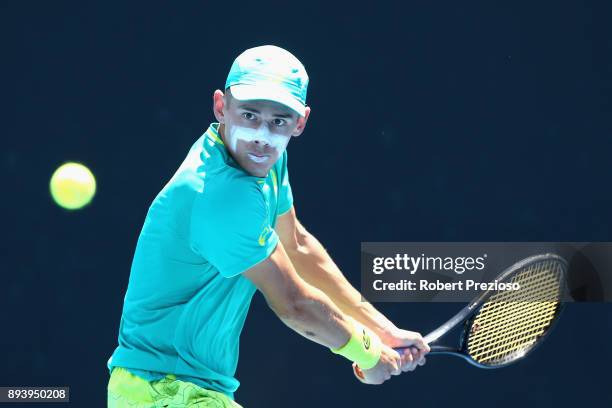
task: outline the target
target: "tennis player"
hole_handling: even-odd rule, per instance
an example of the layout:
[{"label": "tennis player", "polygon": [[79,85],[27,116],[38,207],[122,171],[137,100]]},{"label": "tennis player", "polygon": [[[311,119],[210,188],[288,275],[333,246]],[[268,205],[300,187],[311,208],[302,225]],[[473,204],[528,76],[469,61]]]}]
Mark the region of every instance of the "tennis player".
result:
[{"label": "tennis player", "polygon": [[[287,143],[303,133],[310,113],[306,100],[308,77],[304,67],[296,57],[282,48],[266,45],[246,50],[234,60],[226,81],[225,92],[216,89],[213,96],[213,109],[216,120],[193,145],[180,167],[150,205],[135,251],[119,328],[118,345],[109,360],[108,407],[241,407],[233,399],[240,382],[234,377],[237,365],[239,337],[254,292],[260,289],[272,310],[289,328],[357,364],[366,375],[366,383],[379,384],[404,371],[411,371],[425,362],[424,355],[430,350],[420,334],[398,328],[370,304],[352,287],[315,237],[302,226],[296,217],[287,167]],[[401,355],[392,348],[400,346],[410,347]],[[265,353],[269,359],[275,351],[270,347]]]}]

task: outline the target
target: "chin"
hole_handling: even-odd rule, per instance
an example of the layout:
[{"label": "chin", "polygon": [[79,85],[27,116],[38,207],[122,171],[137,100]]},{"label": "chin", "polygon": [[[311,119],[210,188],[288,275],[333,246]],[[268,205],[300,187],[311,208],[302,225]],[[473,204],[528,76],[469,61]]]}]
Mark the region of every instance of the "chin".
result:
[{"label": "chin", "polygon": [[273,166],[275,162],[274,158],[264,163],[259,164],[252,162],[249,158],[244,158],[244,163],[243,161],[242,167],[250,174],[257,177],[267,177],[268,173]]}]

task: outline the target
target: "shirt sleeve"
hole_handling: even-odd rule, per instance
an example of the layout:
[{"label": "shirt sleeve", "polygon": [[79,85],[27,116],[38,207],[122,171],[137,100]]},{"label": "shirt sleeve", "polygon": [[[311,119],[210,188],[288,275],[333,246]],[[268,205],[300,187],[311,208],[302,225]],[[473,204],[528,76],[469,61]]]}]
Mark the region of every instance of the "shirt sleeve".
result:
[{"label": "shirt sleeve", "polygon": [[293,198],[291,186],[289,180],[288,168],[287,163],[287,151],[284,152],[283,162],[280,173],[280,183],[278,203],[278,215],[281,215],[289,211],[293,204]]},{"label": "shirt sleeve", "polygon": [[275,231],[270,226],[267,207],[262,192],[254,181],[247,179],[226,180],[222,183],[208,183],[202,192],[197,195],[192,208],[190,231],[193,248],[220,272],[224,276],[228,278],[239,274],[267,258],[274,250],[278,242],[278,237]]}]

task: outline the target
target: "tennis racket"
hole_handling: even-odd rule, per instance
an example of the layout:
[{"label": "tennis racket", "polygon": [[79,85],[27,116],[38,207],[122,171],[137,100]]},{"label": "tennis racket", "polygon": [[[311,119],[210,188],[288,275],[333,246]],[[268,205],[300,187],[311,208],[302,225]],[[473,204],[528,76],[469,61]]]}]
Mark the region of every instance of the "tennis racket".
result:
[{"label": "tennis racket", "polygon": [[[523,359],[544,340],[557,320],[562,308],[562,299],[565,289],[567,262],[562,258],[554,254],[542,254],[529,257],[516,263],[502,272],[496,279],[500,283],[519,283],[520,290],[492,290],[484,291],[448,321],[424,337],[431,349],[429,355],[445,354],[460,357],[478,368],[502,368]],[[463,327],[457,343],[453,345],[443,345],[439,342],[449,331],[463,323]],[[354,374],[361,380],[365,378],[363,372],[353,363]]]}]

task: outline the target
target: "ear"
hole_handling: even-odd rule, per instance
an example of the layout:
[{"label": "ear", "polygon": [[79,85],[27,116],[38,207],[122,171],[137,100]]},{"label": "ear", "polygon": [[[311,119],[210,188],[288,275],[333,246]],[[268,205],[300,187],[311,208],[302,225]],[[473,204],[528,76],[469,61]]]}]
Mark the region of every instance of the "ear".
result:
[{"label": "ear", "polygon": [[298,116],[296,129],[292,132],[292,136],[297,137],[301,135],[304,130],[311,111],[311,107],[307,106],[305,108],[305,115],[304,117]]},{"label": "ear", "polygon": [[213,95],[213,112],[215,117],[220,124],[224,124],[225,122],[224,112],[225,102],[224,94],[221,90],[217,89]]}]

